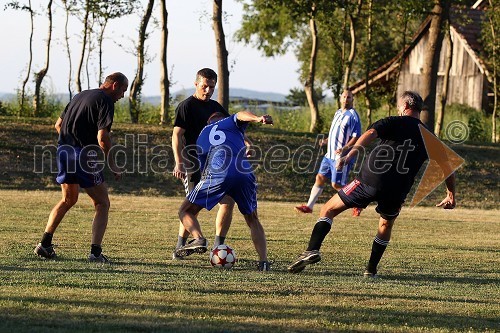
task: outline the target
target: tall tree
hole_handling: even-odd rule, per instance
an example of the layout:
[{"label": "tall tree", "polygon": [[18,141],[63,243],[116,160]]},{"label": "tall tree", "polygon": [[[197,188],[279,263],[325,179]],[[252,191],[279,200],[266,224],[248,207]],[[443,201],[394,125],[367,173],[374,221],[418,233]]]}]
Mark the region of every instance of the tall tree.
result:
[{"label": "tall tree", "polygon": [[343,85],[343,89],[347,89],[349,85],[349,81],[351,74],[352,69],[356,55],[357,47],[357,35],[358,21],[363,4],[363,0],[357,0],[357,4],[351,4],[348,0],[346,3],[346,12],[348,16],[349,23],[350,43],[350,50],[348,58],[345,67],[344,81]]},{"label": "tall tree", "polygon": [[370,88],[369,75],[371,69],[372,53],[371,49],[373,24],[372,26],[372,16],[373,0],[368,0],[368,11],[367,15],[368,15],[366,27],[367,29],[366,45],[367,44],[365,57],[365,95],[366,115],[367,123],[370,124],[372,123],[372,113]]},{"label": "tall tree", "polygon": [[141,92],[144,81],[145,50],[145,42],[147,38],[147,28],[152,12],[154,4],[154,0],[149,0],[147,6],[146,10],[141,20],[136,50],[137,62],[137,67],[135,76],[130,86],[129,103],[129,111],[132,123],[138,123],[139,119],[141,99]]},{"label": "tall tree", "polygon": [[496,144],[497,140],[497,122],[498,102],[500,91],[499,83],[500,69],[499,71],[500,62],[499,58],[500,54],[500,47],[498,39],[498,30],[500,26],[500,1],[496,0],[489,0],[488,3],[489,7],[487,15],[488,17],[488,22],[486,26],[487,33],[485,33],[486,48],[489,54],[489,62],[492,69],[493,95],[493,106],[491,122],[492,124],[492,132],[491,141]]},{"label": "tall tree", "polygon": [[74,9],[75,1],[67,0],[62,0],[64,6],[65,12],[65,19],[64,32],[66,48],[69,66],[69,71],[67,87],[70,101],[72,98],[73,93],[72,90],[72,62],[70,45],[69,40],[68,28],[69,20],[71,13]]},{"label": "tall tree", "polygon": [[436,96],[437,75],[439,63],[439,59],[443,36],[442,30],[443,14],[443,3],[450,0],[433,0],[433,8],[430,14],[431,18],[430,23],[427,47],[424,52],[422,68],[422,83],[421,94],[427,108],[427,112],[423,112],[421,118],[422,122],[430,129],[434,129]]},{"label": "tall tree", "polygon": [[160,0],[161,16],[161,36],[160,59],[160,90],[161,94],[160,117],[160,124],[164,124],[168,123],[169,118],[168,114],[169,110],[170,92],[170,86],[167,63],[167,56],[168,34],[168,12],[166,8],[166,0]]},{"label": "tall tree", "polygon": [[89,19],[91,7],[91,0],[85,0],[83,8],[84,12],[83,24],[82,39],[82,50],[80,55],[80,59],[76,73],[75,83],[76,83],[77,92],[81,92],[82,90],[81,78],[81,74],[85,57],[85,52],[87,45],[87,40],[89,28]]},{"label": "tall tree", "polygon": [[52,38],[52,28],[53,24],[52,13],[52,5],[53,1],[49,0],[47,7],[47,14],[49,22],[48,30],[48,34],[46,44],[46,60],[44,68],[34,74],[35,78],[35,92],[34,96],[33,103],[34,116],[36,116],[40,113],[41,105],[41,87],[43,80],[47,73],[49,68],[50,60],[50,46]]},{"label": "tall tree", "polygon": [[226,48],[225,37],[223,28],[222,7],[222,0],[213,0],[213,14],[212,18],[213,22],[213,29],[215,34],[216,48],[217,52],[218,72],[218,101],[227,111],[229,108],[229,80],[228,57],[228,52]]},{"label": "tall tree", "polygon": [[6,7],[10,7],[16,10],[27,11],[30,15],[30,26],[29,49],[29,57],[26,75],[22,83],[21,89],[20,104],[20,108],[18,113],[18,117],[24,114],[25,106],[26,85],[31,75],[31,70],[33,58],[33,45],[34,23],[34,17],[35,13],[32,8],[31,0],[29,0],[27,5],[20,4],[16,1],[10,2],[6,4]]},{"label": "tall tree", "polygon": [[444,72],[442,88],[440,100],[440,106],[437,111],[436,123],[435,124],[434,132],[436,136],[439,136],[441,132],[444,118],[447,101],[449,84],[450,72],[452,66],[453,52],[453,41],[451,37],[451,31],[450,29],[451,25],[449,11],[449,3],[445,3],[443,19],[444,19],[444,31],[447,49],[446,48],[445,63],[445,70]]}]

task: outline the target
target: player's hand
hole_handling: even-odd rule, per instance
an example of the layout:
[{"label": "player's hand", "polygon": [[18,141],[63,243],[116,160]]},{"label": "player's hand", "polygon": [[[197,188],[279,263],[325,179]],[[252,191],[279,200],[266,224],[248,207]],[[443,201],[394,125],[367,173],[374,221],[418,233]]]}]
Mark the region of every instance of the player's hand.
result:
[{"label": "player's hand", "polygon": [[328,144],[328,139],[326,138],[324,138],[320,140],[319,143],[320,147],[321,147]]},{"label": "player's hand", "polygon": [[183,180],[186,178],[186,173],[183,164],[176,164],[176,165],[173,170],[173,176],[176,178]]},{"label": "player's hand", "polygon": [[444,209],[451,209],[455,208],[456,204],[455,200],[453,196],[454,195],[448,195],[447,197],[438,204],[437,203],[436,207],[441,207]]},{"label": "player's hand", "polygon": [[269,115],[263,115],[261,118],[261,122],[264,124],[268,124],[273,125],[273,120],[271,116]]},{"label": "player's hand", "polygon": [[347,159],[345,155],[344,157],[340,157],[337,161],[336,168],[337,170],[341,170],[346,164],[347,163]]},{"label": "player's hand", "polygon": [[336,155],[341,155],[343,151],[342,147],[341,149],[337,149],[335,152]]}]

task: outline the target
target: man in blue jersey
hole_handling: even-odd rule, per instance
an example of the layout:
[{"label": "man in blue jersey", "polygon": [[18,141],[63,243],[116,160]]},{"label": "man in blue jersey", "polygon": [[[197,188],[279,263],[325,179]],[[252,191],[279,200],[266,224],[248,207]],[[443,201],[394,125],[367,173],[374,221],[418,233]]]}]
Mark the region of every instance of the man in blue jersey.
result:
[{"label": "man in blue jersey", "polygon": [[[320,248],[324,239],[331,229],[334,217],[349,208],[356,207],[364,208],[373,201],[377,202],[376,210],[380,215],[377,233],[373,241],[371,253],[364,275],[367,279],[377,277],[377,267],[390,241],[393,225],[414,182],[415,177],[428,155],[420,129],[424,126],[420,120],[420,115],[423,105],[423,101],[419,94],[409,91],[405,91],[398,100],[398,116],[388,117],[373,123],[370,127],[359,139],[357,143],[348,154],[340,159],[338,165],[338,169],[355,158],[368,145],[377,138],[382,139],[363,162],[360,173],[355,180],[343,188],[322,207],[319,218],[314,226],[307,249],[287,268],[290,273],[299,273],[308,265],[321,261]],[[449,165],[445,151],[434,157],[446,177],[447,196],[436,206],[452,210],[455,206],[455,177]]]},{"label": "man in blue jersey", "polygon": [[269,270],[269,263],[267,259],[267,247],[265,234],[257,214],[256,180],[249,162],[246,157],[246,146],[244,140],[244,132],[249,122],[259,122],[265,124],[273,124],[272,118],[268,115],[259,116],[247,111],[241,111],[236,114],[226,118],[224,114],[217,112],[210,117],[209,124],[201,132],[197,142],[200,164],[203,168],[201,179],[182,204],[179,210],[179,216],[182,223],[194,239],[176,250],[176,254],[181,257],[195,253],[203,253],[207,251],[207,242],[202,233],[200,225],[197,219],[197,215],[203,207],[210,210],[227,195],[233,198],[251,231],[251,237],[259,258],[258,270],[263,271]]},{"label": "man in blue jersey", "polygon": [[108,259],[103,255],[101,245],[108,222],[108,214],[110,205],[107,187],[103,177],[102,168],[98,167],[97,154],[102,151],[116,180],[121,179],[121,170],[116,166],[112,154],[108,154],[112,147],[110,132],[114,115],[114,103],[123,97],[128,87],[128,79],[121,73],[117,72],[107,76],[104,82],[99,88],[83,91],[73,97],[56,122],[55,127],[59,134],[57,154],[58,174],[56,180],[61,186],[63,197],[51,212],[41,242],[35,247],[34,254],[46,259],[56,259],[56,254],[53,248],[52,240],[53,234],[67,212],[77,202],[80,188],[83,188],[93,201],[95,211],[92,227],[91,251],[88,259],[92,262],[107,263]]},{"label": "man in blue jersey", "polygon": [[[327,143],[327,151],[323,158],[313,186],[311,190],[308,202],[304,205],[296,206],[295,210],[302,213],[312,213],[315,203],[323,191],[325,185],[330,180],[333,188],[338,191],[347,184],[349,173],[355,161],[349,163],[339,170],[336,169],[336,164],[339,158],[346,155],[357,140],[361,134],[361,124],[359,116],[353,107],[353,96],[351,90],[346,90],[340,95],[341,107],[335,114],[330,129],[328,137],[320,141],[321,146]],[[359,215],[359,210],[355,210],[352,215]]]}]

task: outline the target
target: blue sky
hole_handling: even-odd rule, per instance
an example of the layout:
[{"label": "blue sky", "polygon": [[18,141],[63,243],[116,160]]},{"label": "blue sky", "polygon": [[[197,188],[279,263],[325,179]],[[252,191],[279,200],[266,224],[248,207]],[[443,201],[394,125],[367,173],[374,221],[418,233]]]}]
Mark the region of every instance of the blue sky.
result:
[{"label": "blue sky", "polygon": [[[172,91],[192,87],[196,71],[203,67],[217,68],[214,33],[211,27],[212,0],[173,0],[166,3],[169,14],[169,40],[167,53],[169,70],[172,70],[174,84]],[[297,71],[299,66],[292,52],[280,57],[266,58],[257,50],[234,41],[233,34],[239,28],[242,15],[242,5],[234,0],[224,0],[223,8],[226,13],[224,27],[231,69],[230,82],[231,87],[288,94],[289,89],[300,86]],[[2,44],[2,60],[0,64],[0,92],[15,92],[25,76],[29,57],[29,14],[11,10],[3,10],[7,0],[0,0],[0,40]],[[132,39],[136,39],[141,12],[121,19],[113,20],[107,29],[104,58],[105,73],[121,71],[132,80],[136,67],[136,58],[128,52],[133,48]],[[50,67],[44,83],[49,92],[66,92],[68,76],[68,61],[64,41],[64,12],[60,1],[56,0],[54,7],[54,23]],[[154,60],[146,66],[146,82],[143,89],[143,95],[159,95],[159,48],[160,42],[159,31],[155,28],[147,42],[148,54]],[[33,43],[34,51],[34,62],[31,69],[37,71],[45,65],[45,42],[48,26],[47,19],[44,13],[36,18]],[[80,48],[81,23],[73,17],[69,26],[72,51],[73,72],[79,60]],[[90,88],[96,87],[97,54],[91,63]],[[47,1],[32,1],[34,9],[40,12]],[[155,8],[155,15],[159,20],[158,11]],[[83,87],[87,88],[86,82]]]}]

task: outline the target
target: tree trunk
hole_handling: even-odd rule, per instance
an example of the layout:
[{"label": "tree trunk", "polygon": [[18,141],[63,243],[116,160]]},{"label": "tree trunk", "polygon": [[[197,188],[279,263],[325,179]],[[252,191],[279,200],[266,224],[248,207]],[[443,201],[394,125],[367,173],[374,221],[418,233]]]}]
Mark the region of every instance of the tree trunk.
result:
[{"label": "tree trunk", "polygon": [[443,38],[442,33],[442,28],[443,8],[440,0],[434,0],[434,6],[431,13],[431,20],[429,30],[428,44],[423,56],[422,79],[422,87],[421,92],[424,103],[427,108],[427,112],[422,112],[421,121],[430,129],[434,129],[435,115],[436,93],[437,74],[439,63],[439,56]]},{"label": "tree trunk", "polygon": [[343,87],[345,91],[349,86],[349,82],[350,76],[352,69],[353,63],[356,55],[357,45],[356,28],[356,23],[360,13],[363,4],[363,0],[358,0],[358,4],[355,16],[354,14],[348,13],[349,20],[350,34],[351,40],[349,57],[346,64],[345,71]]},{"label": "tree trunk", "polygon": [[88,41],[87,46],[88,44],[88,49],[85,61],[85,70],[87,86],[87,89],[90,89],[90,76],[89,65],[91,54],[93,50],[92,39],[92,35],[94,23],[94,19],[92,19],[91,24],[88,30],[88,38],[87,36]]},{"label": "tree trunk", "polygon": [[66,14],[65,25],[65,36],[66,48],[69,64],[68,87],[67,85],[70,101],[72,98],[72,89],[71,85],[72,69],[72,64],[70,46],[69,42],[68,27],[70,12],[70,5],[69,5],[67,0],[63,0],[63,2],[65,9]]},{"label": "tree trunk", "polygon": [[100,86],[103,82],[103,76],[104,78],[103,69],[102,58],[103,50],[102,46],[104,37],[105,30],[107,25],[108,19],[106,16],[104,20],[105,21],[100,24],[100,29],[98,39],[98,43],[99,63],[99,68],[98,81],[99,79],[98,85]]},{"label": "tree trunk", "polygon": [[18,114],[18,118],[19,117],[24,114],[25,99],[25,95],[26,85],[29,80],[30,74],[31,76],[31,71],[33,56],[33,44],[34,22],[34,13],[31,4],[31,0],[29,0],[28,3],[28,8],[30,16],[30,22],[31,26],[29,42],[29,60],[28,64],[27,73],[25,79],[23,80],[21,92],[20,109]]},{"label": "tree trunk", "polygon": [[160,73],[160,87],[161,97],[160,120],[160,124],[165,124],[169,122],[168,114],[169,110],[170,90],[170,84],[168,75],[167,58],[168,32],[168,13],[166,7],[166,0],[160,0],[161,14],[161,23],[162,31],[161,38]]},{"label": "tree trunk", "polygon": [[[495,26],[490,15],[489,22],[492,40],[492,51],[493,83],[493,94],[494,99],[493,106],[491,122],[492,122],[492,133],[491,142],[496,144],[497,140],[497,126],[496,122],[498,105],[498,96],[499,92],[498,81],[498,54],[497,43]],[[493,0],[489,0],[489,4],[491,12],[494,13],[495,11]]]},{"label": "tree trunk", "polygon": [[445,70],[443,79],[443,83],[440,101],[440,106],[437,113],[436,122],[434,130],[434,134],[439,137],[441,132],[443,123],[448,93],[449,83],[450,70],[452,66],[453,52],[453,42],[451,36],[451,25],[449,21],[448,8],[444,7],[445,12],[444,19],[446,22],[446,29],[445,34],[447,42],[448,49],[447,50],[446,57]]},{"label": "tree trunk", "polygon": [[90,0],[86,0],[85,6],[84,27],[83,32],[82,49],[79,62],[78,69],[77,69],[75,82],[76,84],[77,92],[82,92],[81,78],[80,78],[84,60],[85,58],[85,52],[87,40],[88,28],[88,21],[90,9]]},{"label": "tree trunk", "polygon": [[366,115],[367,123],[370,124],[372,123],[372,119],[371,114],[372,114],[371,105],[371,100],[369,80],[369,74],[371,66],[371,52],[372,30],[372,10],[373,0],[368,0],[368,8],[367,31],[367,49],[365,59],[366,63],[365,76],[365,95]]},{"label": "tree trunk", "polygon": [[229,81],[228,58],[228,52],[226,48],[225,38],[222,21],[222,0],[213,0],[213,28],[215,35],[217,53],[218,71],[218,101],[227,111],[229,108]]},{"label": "tree trunk", "polygon": [[311,114],[310,132],[319,132],[322,126],[317,103],[317,99],[315,95],[314,88],[315,75],[316,67],[316,61],[318,49],[318,37],[317,28],[315,20],[315,15],[316,9],[313,5],[311,17],[309,21],[309,25],[311,33],[312,44],[309,65],[309,70],[307,78],[305,84],[304,88]]},{"label": "tree trunk", "polygon": [[129,110],[132,123],[138,123],[140,111],[140,107],[141,91],[144,81],[143,74],[144,76],[144,71],[145,57],[144,53],[145,47],[145,43],[147,36],[146,32],[149,21],[150,20],[154,3],[154,0],[149,0],[147,8],[145,13],[141,21],[139,32],[139,36],[137,48],[137,67],[136,74],[133,80],[130,88],[129,101]]},{"label": "tree trunk", "polygon": [[47,7],[49,21],[49,25],[47,41],[46,48],[46,60],[45,67],[41,70],[35,74],[35,94],[33,104],[34,113],[33,116],[37,116],[40,112],[41,104],[41,86],[44,78],[47,73],[49,68],[50,58],[50,48],[52,32],[52,23],[53,25],[52,16],[52,0],[49,0]]},{"label": "tree trunk", "polygon": [[[408,26],[408,14],[405,12],[402,13],[403,19],[403,32],[402,36],[403,44],[401,50],[401,56],[399,60],[399,65],[397,69],[394,87],[393,88],[392,97],[395,102],[397,99],[399,80],[400,78],[404,60],[404,51],[406,47],[406,42]],[[391,116],[391,108],[388,108],[388,116]]]}]

